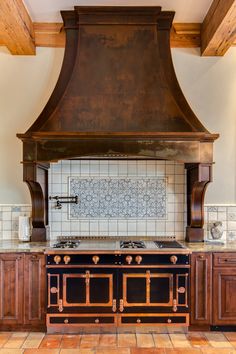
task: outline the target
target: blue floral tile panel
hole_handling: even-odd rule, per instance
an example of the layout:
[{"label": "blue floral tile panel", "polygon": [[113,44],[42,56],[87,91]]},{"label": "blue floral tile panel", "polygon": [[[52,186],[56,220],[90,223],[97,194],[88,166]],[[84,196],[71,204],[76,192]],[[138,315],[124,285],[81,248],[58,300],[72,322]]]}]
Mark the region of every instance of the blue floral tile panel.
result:
[{"label": "blue floral tile panel", "polygon": [[111,177],[101,178],[91,177],[93,178],[69,177],[69,192],[71,196],[78,196],[79,204],[70,204],[69,215],[69,219],[94,218],[147,218],[166,219],[167,208],[166,205],[167,200],[166,191],[166,187],[167,179],[163,177],[141,178],[115,178]]}]

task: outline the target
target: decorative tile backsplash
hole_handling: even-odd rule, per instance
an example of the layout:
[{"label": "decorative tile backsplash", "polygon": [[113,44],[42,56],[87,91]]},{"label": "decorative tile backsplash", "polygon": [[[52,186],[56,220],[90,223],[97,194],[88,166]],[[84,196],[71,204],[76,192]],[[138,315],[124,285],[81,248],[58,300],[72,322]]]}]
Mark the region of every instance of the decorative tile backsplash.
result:
[{"label": "decorative tile backsplash", "polygon": [[25,204],[15,204],[11,205],[7,204],[0,204],[0,240],[7,239],[17,239],[18,237],[18,222],[19,216],[30,216],[31,214],[31,205]]},{"label": "decorative tile backsplash", "polygon": [[222,221],[223,235],[221,238],[222,241],[236,241],[236,205],[206,205],[205,208],[205,223],[204,227],[205,231],[205,239],[212,240],[211,231],[210,233],[210,228],[214,222],[218,221]]},{"label": "decorative tile backsplash", "polygon": [[154,218],[158,220],[162,219],[166,219],[166,198],[166,178],[162,177],[141,177],[137,178],[133,177],[92,177],[88,178],[78,177],[69,177],[69,195],[74,196],[78,195],[78,204],[71,204],[69,208],[69,219],[98,218]]},{"label": "decorative tile backsplash", "polygon": [[79,204],[64,204],[60,210],[55,208],[55,201],[50,201],[49,213],[50,227],[50,237],[55,238],[61,235],[82,236],[94,236],[98,235],[109,236],[175,236],[180,239],[184,237],[185,217],[185,190],[186,186],[184,165],[168,161],[100,160],[71,160],[51,164],[49,176],[49,196],[79,196]]}]

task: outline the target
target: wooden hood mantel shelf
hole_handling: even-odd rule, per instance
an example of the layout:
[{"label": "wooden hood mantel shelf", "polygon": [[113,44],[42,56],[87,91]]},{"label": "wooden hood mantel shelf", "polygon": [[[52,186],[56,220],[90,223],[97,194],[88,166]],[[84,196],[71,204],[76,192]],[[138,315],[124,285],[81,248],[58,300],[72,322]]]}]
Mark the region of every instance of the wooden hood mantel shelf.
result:
[{"label": "wooden hood mantel shelf", "polygon": [[[195,235],[190,229],[195,228],[202,229],[203,219],[203,195],[206,185],[210,181],[211,167],[213,160],[213,142],[219,135],[209,133],[191,110],[179,86],[173,67],[170,48],[170,33],[174,12],[161,11],[161,7],[94,7],[78,6],[72,11],[61,11],[66,33],[66,46],[63,64],[57,84],[44,110],[26,133],[17,135],[23,142],[24,179],[30,188],[33,207],[33,240],[45,238],[45,226],[47,222],[47,172],[50,162],[65,159],[98,158],[126,158],[175,160],[185,163],[189,175],[188,193],[192,202],[198,200],[199,208],[189,206],[188,234]],[[194,182],[199,182],[195,195],[192,191]]]}]

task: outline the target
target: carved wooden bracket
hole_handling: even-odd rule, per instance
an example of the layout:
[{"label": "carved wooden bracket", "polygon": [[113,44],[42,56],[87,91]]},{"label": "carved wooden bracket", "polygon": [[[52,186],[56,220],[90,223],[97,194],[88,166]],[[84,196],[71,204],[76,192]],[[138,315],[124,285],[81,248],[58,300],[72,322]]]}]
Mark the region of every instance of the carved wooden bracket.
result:
[{"label": "carved wooden bracket", "polygon": [[186,237],[186,241],[191,242],[200,242],[204,240],[204,232],[203,228],[204,222],[204,199],[206,188],[208,183],[212,181],[212,164],[200,164],[186,164],[185,167],[187,170],[187,220]]},{"label": "carved wooden bracket", "polygon": [[23,165],[23,170],[24,180],[27,184],[29,188],[31,197],[32,205],[32,232],[31,241],[46,241],[46,229],[48,222],[48,172],[49,164],[27,163]]}]

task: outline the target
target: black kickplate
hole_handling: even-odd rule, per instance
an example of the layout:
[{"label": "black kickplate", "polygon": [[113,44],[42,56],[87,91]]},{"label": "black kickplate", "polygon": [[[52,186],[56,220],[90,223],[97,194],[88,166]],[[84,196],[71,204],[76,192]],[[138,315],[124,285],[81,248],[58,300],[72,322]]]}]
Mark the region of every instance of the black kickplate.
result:
[{"label": "black kickplate", "polygon": [[209,327],[211,328],[211,331],[218,331],[231,332],[235,332],[236,330],[236,325],[233,325],[229,326],[213,326]]}]

